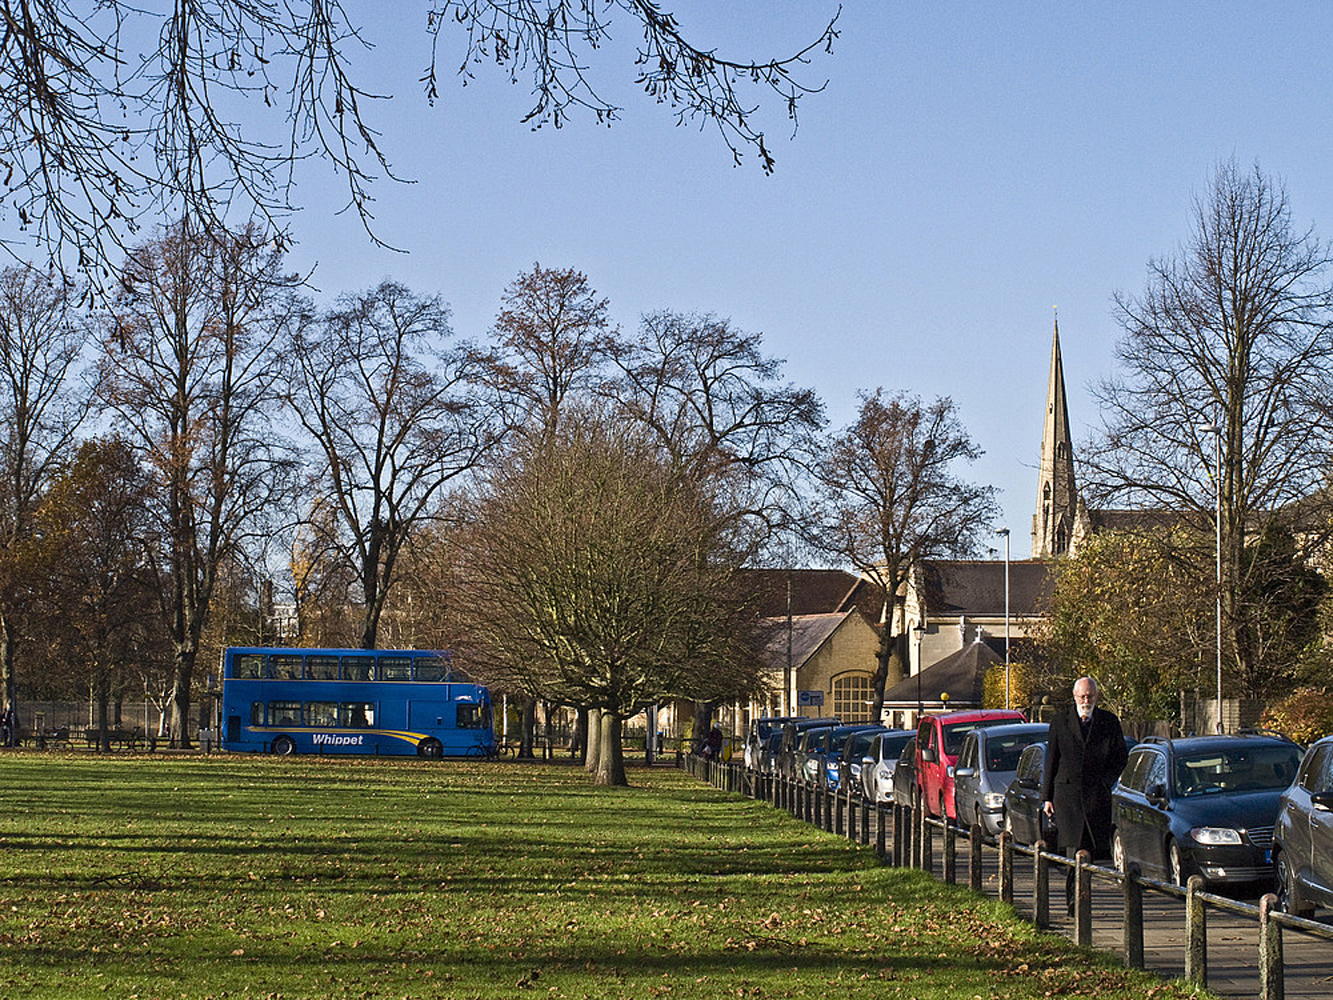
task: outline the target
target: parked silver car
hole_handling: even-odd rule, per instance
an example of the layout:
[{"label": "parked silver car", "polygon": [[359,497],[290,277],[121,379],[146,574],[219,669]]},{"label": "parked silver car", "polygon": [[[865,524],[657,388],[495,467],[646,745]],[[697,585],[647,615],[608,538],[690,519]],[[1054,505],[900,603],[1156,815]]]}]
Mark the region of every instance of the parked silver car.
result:
[{"label": "parked silver car", "polygon": [[986,837],[997,837],[1001,829],[1004,811],[1005,792],[1016,774],[1020,755],[1031,744],[1046,740],[1049,726],[1045,723],[1022,723],[975,729],[965,739],[954,771],[955,807],[958,822],[964,826],[979,825]]},{"label": "parked silver car", "polygon": [[1293,783],[1280,797],[1273,847],[1273,858],[1280,902],[1288,912],[1309,917],[1317,906],[1333,907],[1333,735],[1315,742],[1306,752]]}]

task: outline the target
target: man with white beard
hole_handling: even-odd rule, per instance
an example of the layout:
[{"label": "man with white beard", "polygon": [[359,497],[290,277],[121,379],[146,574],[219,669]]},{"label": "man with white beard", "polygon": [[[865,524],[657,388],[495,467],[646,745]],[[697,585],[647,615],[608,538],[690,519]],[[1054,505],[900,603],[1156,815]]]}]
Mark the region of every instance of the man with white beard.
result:
[{"label": "man with white beard", "polygon": [[[1110,856],[1111,818],[1111,789],[1126,764],[1128,754],[1120,722],[1114,713],[1097,707],[1099,692],[1095,679],[1084,675],[1073,686],[1074,703],[1056,717],[1050,728],[1042,787],[1043,811],[1055,821],[1057,847],[1072,857],[1081,849],[1087,849],[1095,861]],[[1074,870],[1070,867],[1066,883],[1067,908],[1072,915]]]}]

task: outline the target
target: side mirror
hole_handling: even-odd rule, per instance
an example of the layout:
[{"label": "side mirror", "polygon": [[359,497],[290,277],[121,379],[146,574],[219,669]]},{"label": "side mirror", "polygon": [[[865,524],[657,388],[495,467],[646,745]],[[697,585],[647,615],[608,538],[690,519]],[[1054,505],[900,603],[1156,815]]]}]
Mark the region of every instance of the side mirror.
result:
[{"label": "side mirror", "polygon": [[1311,800],[1313,808],[1320,811],[1333,811],[1333,789],[1311,794]]},{"label": "side mirror", "polygon": [[975,768],[969,767],[963,767],[954,769],[954,778],[967,777],[973,777],[976,773]]},{"label": "side mirror", "polygon": [[861,760],[863,767],[873,767],[877,762],[875,758],[867,755],[862,757]]},{"label": "side mirror", "polygon": [[1149,785],[1144,795],[1151,804],[1162,806],[1167,804],[1166,790],[1164,785],[1160,782]]},{"label": "side mirror", "polygon": [[921,759],[923,763],[936,763],[938,760],[938,756],[936,750],[932,748],[926,748],[921,751]]}]

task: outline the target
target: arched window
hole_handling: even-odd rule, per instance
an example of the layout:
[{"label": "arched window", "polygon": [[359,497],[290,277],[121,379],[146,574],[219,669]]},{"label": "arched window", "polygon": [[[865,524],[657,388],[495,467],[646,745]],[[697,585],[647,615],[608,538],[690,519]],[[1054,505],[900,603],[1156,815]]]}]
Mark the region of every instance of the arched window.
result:
[{"label": "arched window", "polygon": [[869,673],[847,673],[835,678],[832,685],[833,703],[833,714],[846,723],[866,721],[870,720],[871,714],[872,681]]}]

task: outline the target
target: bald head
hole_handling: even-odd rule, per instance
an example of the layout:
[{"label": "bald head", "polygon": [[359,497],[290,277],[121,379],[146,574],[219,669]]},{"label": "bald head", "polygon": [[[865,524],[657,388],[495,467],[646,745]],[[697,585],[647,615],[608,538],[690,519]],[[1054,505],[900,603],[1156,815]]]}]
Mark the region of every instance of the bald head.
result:
[{"label": "bald head", "polygon": [[1080,718],[1085,721],[1090,717],[1098,701],[1099,691],[1095,680],[1089,676],[1078,678],[1073,687],[1074,702]]}]

